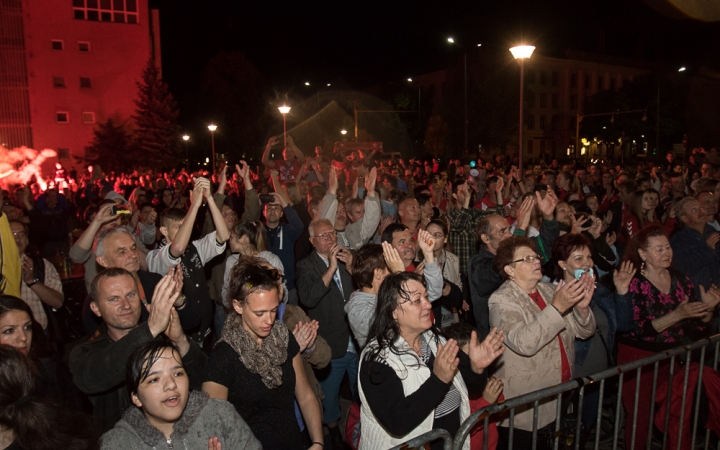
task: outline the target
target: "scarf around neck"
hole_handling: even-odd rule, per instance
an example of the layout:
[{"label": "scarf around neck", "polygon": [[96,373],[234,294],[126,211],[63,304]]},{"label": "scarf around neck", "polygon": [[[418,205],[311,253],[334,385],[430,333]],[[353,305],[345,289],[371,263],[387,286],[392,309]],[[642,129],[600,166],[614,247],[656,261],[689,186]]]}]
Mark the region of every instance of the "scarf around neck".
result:
[{"label": "scarf around neck", "polygon": [[258,346],[253,337],[243,327],[241,315],[233,312],[228,318],[223,329],[221,339],[217,342],[225,342],[233,348],[246,368],[252,373],[260,376],[266,387],[270,389],[279,387],[282,383],[282,364],[286,362],[289,337],[289,331],[283,323],[276,320],[269,335],[263,339],[262,346]]}]

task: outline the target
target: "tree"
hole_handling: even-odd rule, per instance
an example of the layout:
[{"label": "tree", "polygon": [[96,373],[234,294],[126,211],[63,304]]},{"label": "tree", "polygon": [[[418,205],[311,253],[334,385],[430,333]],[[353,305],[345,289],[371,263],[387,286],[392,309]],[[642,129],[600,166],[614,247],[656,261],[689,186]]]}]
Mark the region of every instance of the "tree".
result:
[{"label": "tree", "polygon": [[147,64],[142,74],[142,81],[137,83],[138,91],[138,97],[135,101],[136,111],[133,117],[136,126],[134,142],[142,157],[143,162],[152,165],[172,164],[181,159],[179,135],[180,129],[177,123],[179,113],[176,102],[151,59]]},{"label": "tree", "polygon": [[113,170],[117,172],[124,171],[134,168],[137,160],[132,149],[131,137],[122,124],[115,124],[113,119],[109,119],[104,123],[98,123],[97,128],[93,131],[94,137],[90,146],[86,147],[86,154],[85,163],[90,164],[96,164],[100,163],[108,171]]}]

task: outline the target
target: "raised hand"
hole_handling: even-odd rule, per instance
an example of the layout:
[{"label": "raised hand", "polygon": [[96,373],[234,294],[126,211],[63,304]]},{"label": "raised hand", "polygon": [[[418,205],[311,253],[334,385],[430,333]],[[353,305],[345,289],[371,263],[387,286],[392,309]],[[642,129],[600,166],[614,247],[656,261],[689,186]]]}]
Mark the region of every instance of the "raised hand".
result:
[{"label": "raised hand", "polygon": [[219,441],[218,437],[214,437],[208,440],[208,450],[222,450],[222,446],[220,442]]},{"label": "raised hand", "polygon": [[148,326],[153,337],[156,337],[167,330],[171,319],[171,312],[173,309],[173,305],[179,295],[175,290],[175,282],[172,275],[166,275],[158,282],[153,293],[151,305],[146,305],[149,313],[148,322]]},{"label": "raised hand", "polygon": [[589,308],[590,303],[595,290],[595,280],[593,276],[586,272],[580,278],[580,282],[585,293],[581,293],[582,297],[580,301],[575,305],[576,308],[581,309],[585,309]]},{"label": "raised hand", "polygon": [[386,227],[395,221],[391,215],[388,215],[381,220],[378,227],[377,232],[380,235],[382,235]]},{"label": "raised hand", "polygon": [[375,189],[377,178],[377,168],[373,167],[370,171],[368,176],[365,179],[365,183],[366,195],[370,197],[375,197]]},{"label": "raised hand", "polygon": [[564,282],[564,280],[560,280],[555,290],[551,304],[562,314],[568,311],[584,298],[584,285],[578,280],[574,279],[569,282]]},{"label": "raised hand", "polygon": [[498,331],[497,327],[493,327],[482,343],[478,343],[477,333],[473,331],[470,338],[468,355],[471,361],[472,370],[476,373],[481,373],[486,368],[498,357],[504,352],[505,348],[503,344],[504,341],[503,330]]},{"label": "raised hand", "polygon": [[338,267],[338,260],[337,256],[340,251],[342,247],[340,245],[336,244],[331,250],[328,258],[329,266],[329,270],[331,270],[333,274],[334,274]]},{"label": "raised hand", "polygon": [[399,253],[389,242],[384,242],[380,245],[382,245],[384,257],[387,266],[390,273],[400,273],[405,271],[404,263],[400,257]]},{"label": "raised hand", "polygon": [[319,324],[315,319],[304,324],[302,322],[298,322],[293,329],[293,334],[300,347],[300,353],[313,346],[317,336],[317,332],[319,328]]},{"label": "raised hand", "polygon": [[714,310],[716,306],[720,303],[720,289],[714,284],[709,287],[711,288],[706,291],[702,285],[699,286],[700,292],[700,297],[702,302],[707,305],[710,311]]},{"label": "raised hand", "polygon": [[576,219],[574,214],[570,214],[571,222],[572,224],[571,233],[576,234],[580,234],[581,232],[589,230],[592,226],[584,226],[588,221],[588,217],[583,217]]},{"label": "raised hand", "polygon": [[432,236],[427,230],[421,229],[418,233],[417,241],[420,248],[424,255],[427,256],[428,254],[432,255],[433,253],[434,240]]},{"label": "raised hand", "polygon": [[115,204],[105,204],[100,206],[93,220],[98,226],[100,226],[118,219],[119,216],[112,214],[112,209]]},{"label": "raised hand", "polygon": [[457,355],[459,348],[456,341],[451,339],[446,342],[445,346],[438,342],[438,348],[433,367],[433,373],[443,382],[447,384],[451,382],[458,371],[459,359]]},{"label": "raised hand", "polygon": [[503,390],[503,381],[494,374],[487,382],[486,386],[481,396],[490,404],[495,404]]},{"label": "raised hand", "polygon": [[272,195],[274,199],[272,203],[275,204],[280,204],[281,207],[284,208],[289,205],[288,204],[288,203],[284,196],[278,193],[270,193],[270,195]]},{"label": "raised hand", "polygon": [[600,237],[602,231],[603,223],[600,219],[594,216],[588,216],[588,218],[591,222],[588,232],[592,235],[595,240]]},{"label": "raised hand", "polygon": [[532,210],[534,207],[534,198],[530,197],[526,197],[521,204],[516,213],[517,221],[517,228],[521,230],[527,230],[532,216]]},{"label": "raised hand", "polygon": [[617,236],[615,232],[611,232],[611,233],[606,234],[606,243],[610,246],[614,245],[617,239]]},{"label": "raised hand", "polygon": [[423,261],[418,264],[415,269],[415,273],[421,276],[425,275],[424,274],[425,262]]},{"label": "raised hand", "polygon": [[496,185],[495,190],[497,194],[502,195],[502,191],[504,186],[504,180],[502,177],[498,176],[498,180],[496,183]]},{"label": "raised hand", "polygon": [[339,251],[337,255],[337,259],[342,262],[346,264],[346,269],[352,276],[353,270],[352,264],[353,262],[353,256],[351,252],[347,249],[341,246]]},{"label": "raised hand", "polygon": [[613,277],[613,281],[616,288],[618,294],[623,295],[627,293],[629,289],[629,285],[635,274],[637,270],[631,261],[625,260],[614,272]]},{"label": "raised hand", "polygon": [[678,306],[673,312],[680,320],[691,318],[701,318],[707,314],[710,310],[707,304],[703,302],[690,302],[687,296],[685,298]]},{"label": "raised hand", "polygon": [[154,209],[148,214],[147,218],[146,225],[149,225],[154,224],[157,218],[157,213]]},{"label": "raised hand", "polygon": [[180,263],[168,270],[168,276],[172,276],[172,278],[175,283],[175,287],[173,293],[178,293],[179,295],[175,303],[175,306],[182,306],[186,300],[183,299],[182,295],[182,291],[184,284],[184,272]]},{"label": "raised hand", "polygon": [[331,166],[329,170],[329,192],[335,195],[337,194],[338,184],[337,173],[337,169],[333,166]]},{"label": "raised hand", "polygon": [[543,198],[540,194],[540,192],[536,192],[537,204],[540,210],[543,214],[545,218],[552,219],[554,216],[554,211],[556,206],[558,202],[558,198],[550,186],[548,186],[546,194]]}]

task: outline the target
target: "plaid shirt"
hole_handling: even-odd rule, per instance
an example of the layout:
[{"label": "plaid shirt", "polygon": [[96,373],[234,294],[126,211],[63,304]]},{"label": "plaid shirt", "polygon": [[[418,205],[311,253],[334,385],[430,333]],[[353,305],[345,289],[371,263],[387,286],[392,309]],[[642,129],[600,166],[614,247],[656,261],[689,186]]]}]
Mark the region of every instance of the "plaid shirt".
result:
[{"label": "plaid shirt", "polygon": [[[48,325],[48,320],[42,302],[35,292],[22,279],[21,290],[21,296],[22,300],[29,305],[33,313],[34,319],[41,325],[43,329],[46,329]],[[45,286],[62,294],[63,293],[62,284],[58,273],[54,266],[48,260],[44,259],[45,267],[45,275],[43,283]]]},{"label": "plaid shirt", "polygon": [[453,251],[459,260],[460,274],[466,273],[467,269],[467,263],[472,256],[476,253],[476,246],[477,242],[476,229],[478,223],[481,218],[493,214],[498,214],[504,217],[504,208],[502,206],[489,208],[484,210],[476,208],[464,208],[454,209],[446,213],[451,225],[449,240],[452,246]]}]

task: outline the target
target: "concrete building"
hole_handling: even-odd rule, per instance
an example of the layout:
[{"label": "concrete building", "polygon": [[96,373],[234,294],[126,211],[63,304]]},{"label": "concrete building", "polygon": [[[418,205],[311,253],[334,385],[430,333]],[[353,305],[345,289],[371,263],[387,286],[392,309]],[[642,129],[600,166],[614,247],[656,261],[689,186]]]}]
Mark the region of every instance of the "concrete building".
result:
[{"label": "concrete building", "polygon": [[23,146],[39,149],[49,148],[58,151],[58,160],[67,167],[79,165],[92,138],[95,124],[111,118],[120,123],[128,123],[135,108],[136,84],[150,57],[160,68],[159,37],[159,18],[157,10],[150,11],[146,0],[3,0],[0,4],[0,144],[8,148]]}]

